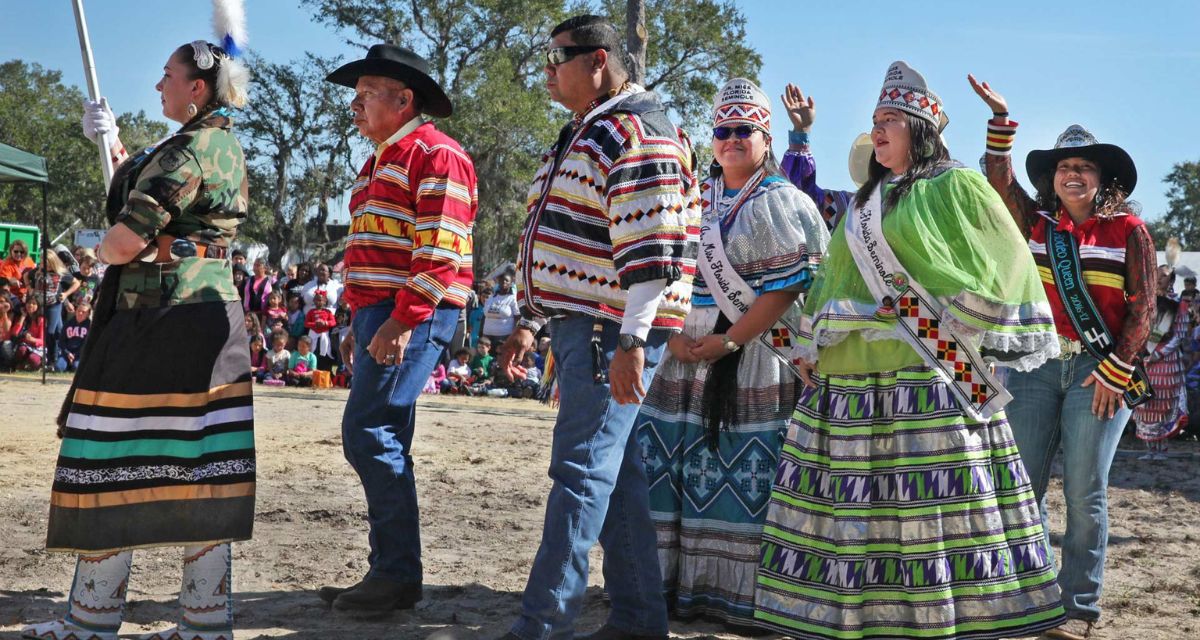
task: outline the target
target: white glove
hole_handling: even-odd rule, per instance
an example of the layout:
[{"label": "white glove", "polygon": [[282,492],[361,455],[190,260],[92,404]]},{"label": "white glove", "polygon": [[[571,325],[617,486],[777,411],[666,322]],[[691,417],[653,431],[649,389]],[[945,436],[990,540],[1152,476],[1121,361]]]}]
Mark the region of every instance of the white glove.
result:
[{"label": "white glove", "polygon": [[115,116],[109,107],[106,98],[102,97],[99,102],[88,99],[83,100],[84,112],[81,121],[84,135],[91,141],[95,143],[100,136],[110,133],[115,140],[119,131]]}]

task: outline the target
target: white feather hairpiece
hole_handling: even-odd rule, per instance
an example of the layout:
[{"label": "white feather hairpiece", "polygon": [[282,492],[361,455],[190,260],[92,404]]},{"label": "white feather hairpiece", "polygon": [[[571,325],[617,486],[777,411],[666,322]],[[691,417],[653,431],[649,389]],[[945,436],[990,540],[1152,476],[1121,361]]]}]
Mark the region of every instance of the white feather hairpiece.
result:
[{"label": "white feather hairpiece", "polygon": [[213,26],[216,39],[222,48],[233,58],[239,58],[244,50],[248,41],[247,37],[244,4],[242,0],[213,0]]},{"label": "white feather hairpiece", "polygon": [[1164,251],[1166,265],[1173,270],[1178,262],[1182,248],[1178,237],[1171,237],[1167,242]]}]

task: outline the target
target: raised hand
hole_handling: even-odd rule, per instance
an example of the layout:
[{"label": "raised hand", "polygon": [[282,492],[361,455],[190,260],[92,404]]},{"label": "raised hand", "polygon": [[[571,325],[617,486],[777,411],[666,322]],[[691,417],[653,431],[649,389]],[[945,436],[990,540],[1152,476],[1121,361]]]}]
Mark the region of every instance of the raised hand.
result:
[{"label": "raised hand", "polygon": [[972,75],[968,73],[968,80],[977,95],[987,104],[994,114],[999,113],[1007,114],[1008,108],[1005,98],[991,88],[987,82],[980,82]]},{"label": "raised hand", "polygon": [[811,96],[806,97],[798,86],[790,83],[786,87],[785,91],[781,98],[786,109],[794,131],[809,132],[815,118],[815,104]]}]

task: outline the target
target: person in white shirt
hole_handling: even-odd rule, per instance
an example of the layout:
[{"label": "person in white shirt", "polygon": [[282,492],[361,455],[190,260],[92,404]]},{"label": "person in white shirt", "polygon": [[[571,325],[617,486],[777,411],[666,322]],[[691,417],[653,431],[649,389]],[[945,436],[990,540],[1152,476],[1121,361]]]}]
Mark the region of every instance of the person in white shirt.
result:
[{"label": "person in white shirt", "polygon": [[495,293],[487,302],[483,324],[482,335],[488,337],[494,345],[502,345],[515,328],[516,323],[520,316],[520,311],[513,285],[512,275],[505,273],[497,278],[498,285]]},{"label": "person in white shirt", "polygon": [[303,285],[301,289],[301,295],[303,300],[305,313],[314,308],[314,296],[316,292],[323,291],[327,298],[327,307],[333,309],[337,308],[337,303],[343,288],[340,282],[331,278],[331,271],[329,266],[324,264],[318,264],[315,270],[315,276],[313,280]]}]

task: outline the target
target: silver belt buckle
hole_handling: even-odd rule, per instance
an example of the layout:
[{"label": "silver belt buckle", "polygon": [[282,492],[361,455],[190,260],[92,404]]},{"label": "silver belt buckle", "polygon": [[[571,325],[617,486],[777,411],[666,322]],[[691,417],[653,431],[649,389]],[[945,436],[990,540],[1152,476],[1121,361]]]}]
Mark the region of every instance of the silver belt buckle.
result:
[{"label": "silver belt buckle", "polygon": [[1066,360],[1074,356],[1082,353],[1082,343],[1059,335],[1060,352],[1059,359]]}]

